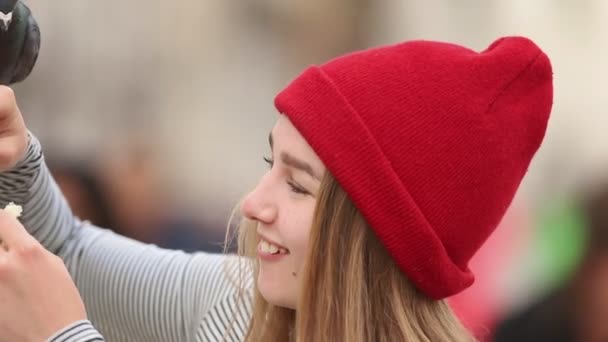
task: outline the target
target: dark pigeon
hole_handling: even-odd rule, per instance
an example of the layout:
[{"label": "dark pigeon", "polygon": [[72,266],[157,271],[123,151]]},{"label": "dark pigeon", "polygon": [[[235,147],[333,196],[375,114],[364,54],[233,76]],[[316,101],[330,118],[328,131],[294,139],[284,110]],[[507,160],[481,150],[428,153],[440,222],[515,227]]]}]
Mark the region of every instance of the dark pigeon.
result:
[{"label": "dark pigeon", "polygon": [[40,46],[40,32],[39,27],[30,10],[21,0],[0,0],[0,84],[5,85],[9,85],[23,81],[31,72],[35,64],[38,57]]}]

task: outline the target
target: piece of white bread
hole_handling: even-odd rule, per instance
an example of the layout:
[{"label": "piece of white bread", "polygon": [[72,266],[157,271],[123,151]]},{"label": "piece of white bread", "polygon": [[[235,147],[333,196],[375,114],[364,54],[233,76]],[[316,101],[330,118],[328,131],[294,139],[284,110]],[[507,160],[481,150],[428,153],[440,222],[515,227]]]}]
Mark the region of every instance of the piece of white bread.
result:
[{"label": "piece of white bread", "polygon": [[10,202],[5,206],[4,211],[5,211],[16,218],[18,218],[20,217],[22,212],[22,208],[20,205],[16,205],[14,202]]},{"label": "piece of white bread", "polygon": [[[13,202],[9,202],[5,207],[3,210],[5,211],[16,218],[20,217],[20,216],[22,212],[22,207],[19,205],[17,205]],[[7,249],[4,245],[2,240],[0,238],[0,249]]]}]

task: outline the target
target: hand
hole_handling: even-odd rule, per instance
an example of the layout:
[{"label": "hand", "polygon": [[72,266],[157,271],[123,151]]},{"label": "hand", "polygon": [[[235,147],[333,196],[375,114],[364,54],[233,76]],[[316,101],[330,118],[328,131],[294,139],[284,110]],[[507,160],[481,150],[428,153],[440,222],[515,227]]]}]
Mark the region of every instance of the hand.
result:
[{"label": "hand", "polygon": [[10,341],[39,342],[44,341],[63,328],[79,320],[87,319],[85,308],[77,289],[70,276],[62,260],[46,250],[30,235],[18,221],[4,210],[0,210],[0,238],[4,246],[0,246],[0,341]]},{"label": "hand", "polygon": [[14,93],[12,89],[8,87],[0,85],[0,172],[12,168],[16,163],[20,161],[25,154],[27,146],[27,130],[21,113],[17,105]]}]

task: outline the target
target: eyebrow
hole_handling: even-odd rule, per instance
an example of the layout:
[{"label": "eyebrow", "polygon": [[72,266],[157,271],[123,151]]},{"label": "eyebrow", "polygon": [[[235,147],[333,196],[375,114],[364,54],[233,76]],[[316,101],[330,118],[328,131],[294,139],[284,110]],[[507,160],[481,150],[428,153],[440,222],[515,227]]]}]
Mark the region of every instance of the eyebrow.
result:
[{"label": "eyebrow", "polygon": [[[321,181],[321,177],[315,173],[311,165],[310,164],[295,157],[286,152],[281,152],[280,157],[281,161],[287,165],[294,168],[304,172],[308,174],[316,180]],[[269,143],[272,150],[273,147],[273,142],[272,131],[269,135]]]}]

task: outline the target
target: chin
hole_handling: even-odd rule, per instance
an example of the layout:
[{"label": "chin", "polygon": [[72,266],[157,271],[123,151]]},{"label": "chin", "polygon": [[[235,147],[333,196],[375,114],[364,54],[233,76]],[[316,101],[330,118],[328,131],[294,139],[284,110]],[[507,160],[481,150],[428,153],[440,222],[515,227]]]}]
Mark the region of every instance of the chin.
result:
[{"label": "chin", "polygon": [[257,280],[258,289],[263,298],[269,303],[273,305],[295,310],[297,301],[296,296],[290,288],[296,284],[292,284],[293,280],[287,280],[278,279],[264,272],[263,268],[261,268]]}]

